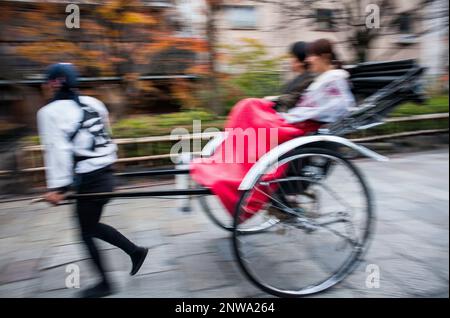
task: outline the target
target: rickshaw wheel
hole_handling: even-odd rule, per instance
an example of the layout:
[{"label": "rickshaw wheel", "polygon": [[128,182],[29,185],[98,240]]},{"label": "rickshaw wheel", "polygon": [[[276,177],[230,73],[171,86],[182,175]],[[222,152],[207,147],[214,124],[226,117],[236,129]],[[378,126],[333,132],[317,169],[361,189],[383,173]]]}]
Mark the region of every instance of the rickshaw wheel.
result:
[{"label": "rickshaw wheel", "polygon": [[[277,163],[267,168],[256,181],[253,187],[242,194],[234,216],[233,246],[239,265],[249,280],[266,292],[281,297],[299,297],[324,291],[340,282],[355,269],[367,249],[374,224],[374,214],[370,192],[360,171],[347,159],[337,152],[318,148],[298,148],[279,158]],[[249,235],[241,230],[249,220],[249,207],[254,206],[256,192],[266,197],[264,204],[257,213],[267,210],[277,210],[277,214],[284,215],[278,224],[264,231]],[[301,202],[305,192],[311,193],[314,189],[315,193],[312,197],[320,201],[313,205],[321,210],[312,212]]]},{"label": "rickshaw wheel", "polygon": [[[226,212],[224,207],[219,203],[217,198],[210,196],[201,196],[197,198],[201,207],[206,214],[214,224],[225,230],[230,231],[234,229],[232,222],[233,222],[232,217]],[[215,202],[211,202],[211,200],[215,200]]]}]

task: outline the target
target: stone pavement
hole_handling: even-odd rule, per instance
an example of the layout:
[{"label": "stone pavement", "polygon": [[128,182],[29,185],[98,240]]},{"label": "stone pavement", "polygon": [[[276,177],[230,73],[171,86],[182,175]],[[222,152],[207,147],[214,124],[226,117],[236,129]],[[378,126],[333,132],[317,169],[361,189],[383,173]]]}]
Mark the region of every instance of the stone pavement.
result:
[{"label": "stone pavement", "polygon": [[[363,172],[375,196],[377,218],[375,235],[364,261],[351,276],[335,287],[314,297],[449,297],[449,291],[449,164],[448,149],[420,153],[392,155],[390,162],[383,163],[362,159],[357,164]],[[103,254],[108,260],[110,274],[115,282],[118,293],[113,297],[266,297],[270,296],[249,283],[237,266],[231,248],[231,241],[228,233],[216,227],[206,216],[194,200],[192,213],[180,212],[178,199],[149,199],[116,199],[107,206],[102,221],[114,226],[133,240],[150,248],[150,253],[139,274],[134,277],[129,276],[130,265],[128,257],[121,251],[103,242],[98,242]],[[81,288],[94,282],[94,274],[85,250],[78,237],[75,220],[72,215],[70,206],[50,207],[43,203],[30,205],[25,201],[0,203],[0,297],[73,297],[78,290],[65,288],[67,264],[79,265]],[[376,264],[380,270],[380,288],[366,288],[366,264]]]}]

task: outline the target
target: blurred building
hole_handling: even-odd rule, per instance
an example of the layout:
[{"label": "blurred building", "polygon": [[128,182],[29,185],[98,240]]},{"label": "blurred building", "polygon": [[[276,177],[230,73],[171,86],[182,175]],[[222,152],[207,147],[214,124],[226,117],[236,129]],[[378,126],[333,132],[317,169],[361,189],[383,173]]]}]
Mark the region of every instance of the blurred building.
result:
[{"label": "blurred building", "polygon": [[[158,22],[131,27],[127,24],[122,28],[131,29],[119,38],[107,39],[109,35],[97,25],[109,21],[101,21],[102,15],[95,11],[97,7],[113,1],[82,0],[78,1],[7,0],[0,2],[0,122],[19,124],[30,127],[35,124],[34,116],[36,109],[44,103],[39,93],[39,87],[44,67],[49,63],[63,60],[73,62],[81,67],[83,76],[87,78],[83,86],[89,93],[98,94],[114,109],[118,109],[126,103],[134,103],[133,107],[147,111],[168,111],[178,109],[171,104],[168,86],[190,66],[207,58],[207,53],[193,53],[188,42],[176,48],[172,46],[151,55],[151,59],[145,58],[145,54],[134,54],[142,49],[152,50],[150,37],[157,34],[161,43],[168,35],[182,39],[195,39],[206,40],[207,13],[209,8],[206,0],[141,0],[133,2],[138,5],[137,13],[150,13]],[[285,55],[290,44],[299,40],[310,41],[320,38],[330,38],[336,42],[339,55],[344,62],[351,63],[359,59],[354,43],[358,37],[364,37],[366,11],[362,1],[350,0],[335,1],[283,0],[264,1],[260,0],[224,0],[214,2],[219,4],[214,15],[217,32],[217,44],[228,44],[239,45],[241,38],[257,39],[266,46],[270,55],[274,57]],[[365,52],[365,60],[389,60],[415,58],[429,68],[429,75],[448,81],[448,15],[448,3],[444,0],[434,0],[431,5],[420,6],[418,0],[392,0],[393,7],[380,7],[380,17],[380,29],[373,32],[378,35],[371,40]],[[67,29],[61,26],[67,15],[65,9],[68,3],[80,4],[82,32]],[[120,77],[129,73],[144,75],[145,100],[134,98],[137,88],[131,83],[134,76]],[[110,56],[105,56],[104,50],[118,51],[113,58],[118,61],[113,68],[104,65]],[[344,19],[345,3],[355,15],[351,22]],[[45,56],[41,47],[49,48],[55,58]],[[40,20],[44,11],[48,20]],[[70,54],[71,45],[77,50]]]},{"label": "blurred building", "polygon": [[[364,24],[367,13],[364,1],[349,0],[335,1],[289,1],[281,0],[269,1],[247,0],[243,1],[223,0],[222,9],[217,12],[218,41],[222,44],[238,44],[240,38],[250,38],[257,39],[267,47],[271,55],[276,56],[286,54],[288,46],[292,43],[299,40],[310,41],[320,38],[328,38],[336,42],[338,52],[342,60],[348,63],[358,59],[354,47],[350,44],[355,42],[356,32]],[[413,58],[429,68],[429,74],[437,76],[448,72],[448,2],[444,0],[436,0],[430,5],[422,6],[420,1],[393,0],[390,7],[380,7],[380,28],[374,32],[379,34],[371,40],[366,53],[366,60],[392,60]],[[350,8],[353,17],[348,22],[345,10]],[[203,2],[204,0],[191,1],[194,2]],[[370,0],[365,3],[370,4]]]}]

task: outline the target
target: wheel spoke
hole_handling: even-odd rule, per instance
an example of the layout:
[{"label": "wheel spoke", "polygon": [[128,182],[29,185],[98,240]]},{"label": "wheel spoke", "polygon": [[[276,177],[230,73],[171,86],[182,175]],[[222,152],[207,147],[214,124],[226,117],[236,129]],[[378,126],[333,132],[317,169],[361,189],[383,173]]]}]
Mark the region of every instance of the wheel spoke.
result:
[{"label": "wheel spoke", "polygon": [[340,232],[329,227],[328,225],[335,223],[337,223],[338,222],[328,223],[330,222],[324,223],[320,223],[312,222],[308,220],[307,222],[310,222],[311,225],[319,227],[329,231],[334,234],[348,241],[353,245],[359,245],[359,242],[353,238],[352,238],[340,233]]},{"label": "wheel spoke", "polygon": [[285,210],[281,210],[279,207],[275,207],[281,211],[286,212],[284,213],[290,214],[295,216],[297,215],[296,211],[285,205],[285,204],[274,198],[265,192],[261,190],[256,187],[255,190],[266,196],[273,201],[279,204],[283,207],[285,208]]}]

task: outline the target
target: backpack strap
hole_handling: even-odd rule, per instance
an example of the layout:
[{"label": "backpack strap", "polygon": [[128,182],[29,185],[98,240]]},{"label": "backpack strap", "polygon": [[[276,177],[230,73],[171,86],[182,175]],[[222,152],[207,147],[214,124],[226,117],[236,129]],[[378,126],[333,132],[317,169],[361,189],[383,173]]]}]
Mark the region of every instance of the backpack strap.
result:
[{"label": "backpack strap", "polygon": [[85,109],[84,111],[84,107],[89,107],[85,104],[79,103],[77,103],[78,107],[79,105],[82,112],[82,119],[78,122],[77,127],[73,133],[69,135],[69,141],[72,142],[74,142],[73,141],[81,129],[84,123],[87,119],[87,115]]}]

